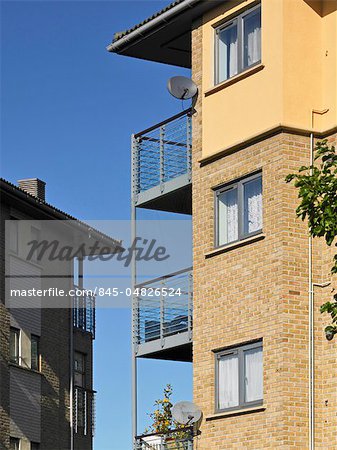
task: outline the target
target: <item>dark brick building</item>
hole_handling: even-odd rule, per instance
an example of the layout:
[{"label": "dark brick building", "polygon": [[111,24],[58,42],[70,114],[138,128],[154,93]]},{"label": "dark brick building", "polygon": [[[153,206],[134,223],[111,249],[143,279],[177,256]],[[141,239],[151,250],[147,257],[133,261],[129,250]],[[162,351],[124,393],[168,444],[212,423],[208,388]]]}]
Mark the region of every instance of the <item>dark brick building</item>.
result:
[{"label": "dark brick building", "polygon": [[[45,202],[45,183],[38,179],[21,180],[18,187],[2,179],[0,183],[1,201],[1,221],[0,278],[1,286],[0,317],[0,449],[37,450],[91,450],[95,423],[95,393],[93,385],[93,340],[95,336],[95,299],[91,294],[68,294],[76,286],[83,288],[83,258],[57,258],[53,261],[45,257],[40,260],[37,254],[29,258],[27,242],[45,240],[49,242],[56,241],[69,248],[88,247],[93,243],[99,243],[96,251],[103,247],[105,252],[113,253],[121,250],[120,243]],[[49,297],[23,297],[9,303],[10,292],[14,287],[21,290],[62,288],[68,295],[60,300]]]}]

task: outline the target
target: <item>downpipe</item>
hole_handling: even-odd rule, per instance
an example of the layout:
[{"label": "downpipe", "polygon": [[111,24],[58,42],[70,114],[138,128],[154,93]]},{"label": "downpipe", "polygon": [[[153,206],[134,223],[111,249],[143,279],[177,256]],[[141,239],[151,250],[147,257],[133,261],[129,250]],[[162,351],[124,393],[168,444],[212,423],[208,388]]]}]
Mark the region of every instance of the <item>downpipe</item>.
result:
[{"label": "downpipe", "polygon": [[[314,286],[323,288],[330,285],[330,282],[320,284],[318,283],[313,283],[313,238],[309,233],[308,244],[308,290],[309,296],[308,300],[309,304],[309,340],[308,344],[309,374],[309,397],[308,395],[309,402],[308,406],[309,412],[309,450],[315,450],[315,410],[314,406],[315,398],[315,366],[314,331]],[[311,112],[311,121],[310,146],[310,176],[313,176],[314,152],[314,114],[322,115],[328,112],[330,109],[319,110],[313,109]]]}]

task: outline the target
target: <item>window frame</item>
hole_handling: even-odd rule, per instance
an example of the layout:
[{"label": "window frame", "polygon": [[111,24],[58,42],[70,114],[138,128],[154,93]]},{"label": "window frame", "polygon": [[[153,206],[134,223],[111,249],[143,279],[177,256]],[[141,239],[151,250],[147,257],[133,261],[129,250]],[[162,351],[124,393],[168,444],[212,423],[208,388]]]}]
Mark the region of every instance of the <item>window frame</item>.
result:
[{"label": "window frame", "polygon": [[[30,235],[31,233],[31,241],[32,241],[36,240],[39,243],[41,239],[41,230],[35,226],[31,226]],[[31,257],[31,261],[35,263],[37,263],[39,262],[37,256],[38,258],[38,248],[37,250],[36,248]],[[33,236],[33,235],[36,231],[37,236]]]},{"label": "window frame", "polygon": [[[257,348],[261,348],[262,352],[262,359],[263,357],[263,339],[257,341],[221,350],[214,351],[215,365],[215,413],[218,413],[234,411],[250,408],[262,406],[264,399],[264,391],[261,399],[249,402],[245,402],[245,351]],[[238,377],[239,399],[238,405],[226,408],[219,408],[219,361],[222,357],[233,354],[238,355]],[[263,379],[264,377],[264,367],[262,362],[262,377],[263,389],[264,387]]]},{"label": "window frame", "polygon": [[[244,185],[249,182],[259,178],[261,178],[261,183],[262,187],[261,192],[263,203],[263,181],[262,170],[259,170],[258,172],[226,184],[214,189],[214,212],[215,210],[214,219],[214,248],[216,249],[225,247],[234,244],[251,237],[261,234],[263,231],[263,204],[262,207],[262,227],[258,230],[248,233],[244,233],[244,216],[245,212],[244,207]],[[238,239],[223,244],[219,244],[219,200],[218,198],[220,194],[233,189],[237,189],[238,218]]]},{"label": "window frame", "polygon": [[[86,383],[86,370],[87,356],[85,353],[75,350],[74,353],[74,386],[79,388],[81,389],[85,389]],[[77,370],[76,369],[76,358],[75,356],[76,354],[81,355],[83,367],[81,372]],[[75,379],[76,375],[81,375],[83,385],[81,386],[75,383]]]},{"label": "window frame", "polygon": [[[260,60],[248,66],[244,66],[244,17],[246,16],[255,10],[260,9],[261,21],[261,31],[262,29],[262,13],[261,2],[260,2],[236,15],[227,21],[222,23],[214,28],[214,86],[218,85],[227,81],[247,70],[252,68],[260,64],[262,60],[262,43],[261,41],[260,56]],[[219,50],[219,36],[220,32],[234,24],[236,24],[237,28],[237,35],[238,49],[237,53],[238,59],[238,70],[236,74],[229,77],[223,80],[219,80],[219,69],[220,65]]]},{"label": "window frame", "polygon": [[[31,357],[31,369],[39,372],[41,371],[41,367],[40,352],[40,336],[32,334],[31,335],[31,353],[30,351]],[[32,343],[34,339],[37,343],[37,367],[33,367],[32,360],[33,362],[32,353]]]},{"label": "window frame", "polygon": [[40,443],[36,442],[32,442],[31,440],[30,445],[30,449],[33,450],[39,450],[40,448]]},{"label": "window frame", "polygon": [[[16,217],[10,216],[9,225],[9,229],[8,240],[9,238],[8,245],[9,251],[13,254],[18,255],[19,253],[19,221]],[[12,248],[12,237],[15,235],[15,248]],[[15,234],[12,232],[15,231]]]},{"label": "window frame", "polygon": [[[21,365],[21,330],[15,327],[12,327],[11,325],[10,330],[9,350],[9,357],[10,363],[18,365]],[[13,331],[17,337],[17,353],[16,360],[12,359],[12,356],[10,351],[11,349],[11,335]]]},{"label": "window frame", "polygon": [[17,437],[10,436],[10,450],[12,447],[12,443],[19,445],[17,447],[18,450],[22,449],[21,448],[21,439],[19,438],[15,438]]}]

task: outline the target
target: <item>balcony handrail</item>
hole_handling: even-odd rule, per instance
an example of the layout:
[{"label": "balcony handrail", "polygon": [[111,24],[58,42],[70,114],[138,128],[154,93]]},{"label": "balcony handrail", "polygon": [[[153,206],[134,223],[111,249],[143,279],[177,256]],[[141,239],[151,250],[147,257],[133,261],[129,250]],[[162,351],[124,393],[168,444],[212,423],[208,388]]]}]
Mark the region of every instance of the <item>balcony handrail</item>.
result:
[{"label": "balcony handrail", "polygon": [[[73,295],[73,303],[72,307],[73,321],[73,327],[82,331],[90,333],[93,339],[95,339],[96,319],[96,310],[95,301],[96,299],[94,295],[90,295],[87,291],[82,295]],[[74,291],[79,287],[74,285]]]},{"label": "balcony handrail", "polygon": [[148,433],[136,436],[136,439],[142,439],[148,437],[157,436],[161,436],[168,435],[179,432],[187,431],[191,431],[192,434],[194,434],[194,427],[192,426],[188,426],[190,427],[184,427],[173,429],[167,430],[167,432],[158,432]]},{"label": "balcony handrail", "polygon": [[138,195],[155,188],[151,195],[158,195],[158,188],[162,194],[167,189],[172,189],[180,183],[191,183],[191,178],[192,158],[191,154],[192,142],[191,128],[192,124],[192,116],[193,110],[189,108],[147,129],[132,135],[132,189],[133,201],[137,203],[139,200]]},{"label": "balcony handrail", "polygon": [[192,114],[193,109],[192,108],[188,108],[177,114],[173,116],[144,130],[135,134],[134,133],[134,138],[136,138],[140,137],[144,134],[150,133],[150,132],[175,120],[185,115]]},{"label": "balcony handrail", "polygon": [[83,429],[83,435],[89,435],[94,436],[95,433],[96,415],[95,407],[96,391],[78,386],[74,386],[73,395],[73,422],[74,430],[76,434],[80,431],[79,428]]},{"label": "balcony handrail", "polygon": [[[184,333],[188,333],[188,339],[192,339],[193,315],[193,271],[191,267],[164,276],[137,284],[138,292],[135,293],[136,299],[133,312],[133,331],[134,341],[137,345],[148,344],[153,341],[161,340],[161,345],[164,346],[164,339],[167,337]],[[169,289],[171,295],[166,295]]]},{"label": "balcony handrail", "polygon": [[188,268],[179,270],[179,271],[174,272],[143,282],[135,285],[135,288],[139,288],[165,280],[176,276],[184,273],[191,272],[193,268],[194,267],[190,267]]},{"label": "balcony handrail", "polygon": [[94,394],[97,394],[97,391],[95,390],[93,390],[89,388],[81,387],[83,386],[74,385],[74,389],[77,389],[79,391],[86,392]]}]

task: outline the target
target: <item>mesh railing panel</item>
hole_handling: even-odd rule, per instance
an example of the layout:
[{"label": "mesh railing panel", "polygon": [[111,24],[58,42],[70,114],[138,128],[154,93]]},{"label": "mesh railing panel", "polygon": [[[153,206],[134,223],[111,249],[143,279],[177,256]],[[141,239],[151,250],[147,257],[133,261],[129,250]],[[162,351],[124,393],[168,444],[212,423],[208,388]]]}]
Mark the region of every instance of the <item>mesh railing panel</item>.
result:
[{"label": "mesh railing panel", "polygon": [[133,193],[136,194],[147,190],[180,176],[191,172],[191,113],[190,110],[167,121],[156,127],[152,127],[149,131],[134,136],[133,141]]},{"label": "mesh railing panel", "polygon": [[176,334],[192,330],[192,299],[193,293],[192,284],[192,271],[189,269],[170,276],[161,278],[149,283],[138,285],[137,288],[139,295],[137,298],[137,308],[135,316],[135,337],[136,343],[141,344]]},{"label": "mesh railing panel", "polygon": [[94,436],[95,426],[95,392],[78,387],[75,387],[73,397],[73,421],[74,429],[75,433]]},{"label": "mesh railing panel", "polygon": [[93,338],[95,338],[95,331],[96,323],[95,312],[95,297],[88,295],[83,295],[79,296],[75,295],[73,298],[73,326],[78,329],[91,333]]}]

